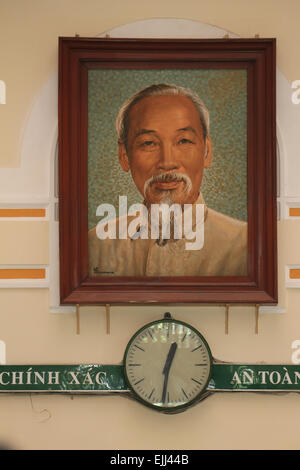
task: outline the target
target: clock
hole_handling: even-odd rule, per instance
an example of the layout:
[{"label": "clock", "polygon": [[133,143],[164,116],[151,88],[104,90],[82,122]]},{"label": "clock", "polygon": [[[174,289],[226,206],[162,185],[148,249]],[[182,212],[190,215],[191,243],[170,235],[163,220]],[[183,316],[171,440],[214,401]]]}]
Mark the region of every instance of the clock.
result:
[{"label": "clock", "polygon": [[169,412],[179,410],[192,404],[199,400],[204,393],[211,377],[213,359],[208,345],[205,339],[195,328],[188,324],[171,318],[169,313],[163,319],[149,323],[136,332],[127,345],[124,357],[124,371],[127,384],[137,399],[146,405],[161,411]]}]

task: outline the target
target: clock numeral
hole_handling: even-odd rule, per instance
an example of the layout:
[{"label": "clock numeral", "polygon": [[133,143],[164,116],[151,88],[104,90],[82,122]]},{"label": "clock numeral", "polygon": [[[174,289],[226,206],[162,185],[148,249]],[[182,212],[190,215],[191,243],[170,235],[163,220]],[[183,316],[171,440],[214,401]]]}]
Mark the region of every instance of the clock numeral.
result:
[{"label": "clock numeral", "polygon": [[206,366],[209,364],[205,363],[201,363],[203,364],[194,364],[194,366]]},{"label": "clock numeral", "polygon": [[182,343],[185,339],[187,334],[186,332],[182,339]]},{"label": "clock numeral", "polygon": [[153,388],[149,396],[148,397],[149,401],[150,400],[155,390],[155,388]]},{"label": "clock numeral", "polygon": [[131,367],[138,366],[141,366],[141,364],[127,364]]},{"label": "clock numeral", "polygon": [[134,346],[140,350],[144,352],[145,352],[145,350],[139,346],[135,344]]}]

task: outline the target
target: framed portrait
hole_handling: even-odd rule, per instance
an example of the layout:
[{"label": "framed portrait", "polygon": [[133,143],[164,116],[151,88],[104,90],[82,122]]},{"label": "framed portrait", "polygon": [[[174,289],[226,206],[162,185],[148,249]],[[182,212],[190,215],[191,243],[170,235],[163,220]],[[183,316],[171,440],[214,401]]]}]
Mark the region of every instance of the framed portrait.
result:
[{"label": "framed portrait", "polygon": [[59,164],[60,290],[62,304],[180,303],[277,303],[276,147],[276,128],[275,79],[276,57],[275,39],[107,39],[76,38],[59,38]]}]

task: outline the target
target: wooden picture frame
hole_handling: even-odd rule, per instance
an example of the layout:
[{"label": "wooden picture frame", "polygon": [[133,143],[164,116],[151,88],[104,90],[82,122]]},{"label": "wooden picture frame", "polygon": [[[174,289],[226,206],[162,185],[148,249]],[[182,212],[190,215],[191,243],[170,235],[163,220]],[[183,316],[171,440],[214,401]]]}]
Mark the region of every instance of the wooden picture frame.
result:
[{"label": "wooden picture frame", "polygon": [[[277,303],[277,233],[276,210],[276,130],[275,81],[276,59],[275,39],[139,39],[83,38],[59,38],[59,214],[60,252],[60,292],[62,304],[178,303],[241,303],[245,304]],[[104,67],[117,70],[144,69],[245,69],[247,73],[247,197],[248,219],[248,276],[223,276],[132,277],[88,276],[88,222],[87,209],[88,173],[88,70]]]}]

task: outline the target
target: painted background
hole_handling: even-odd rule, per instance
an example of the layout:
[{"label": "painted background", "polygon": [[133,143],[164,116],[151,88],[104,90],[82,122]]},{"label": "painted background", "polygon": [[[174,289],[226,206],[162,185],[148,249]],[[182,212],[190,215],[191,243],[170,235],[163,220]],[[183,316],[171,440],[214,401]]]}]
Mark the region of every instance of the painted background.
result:
[{"label": "painted background", "polygon": [[111,203],[118,210],[118,196],[128,195],[128,206],[142,201],[142,197],[134,185],[130,172],[124,172],[119,164],[118,157],[117,135],[115,129],[115,120],[121,105],[136,92],[154,83],[169,83],[189,88],[198,94],[204,102],[210,113],[210,132],[213,148],[213,157],[211,167],[205,171],[201,188],[206,204],[211,208],[238,219],[247,220],[247,71],[245,70],[120,70],[97,69],[89,71],[88,88],[88,176],[89,180],[88,193],[88,208],[89,229],[96,225],[100,218],[95,216],[98,205],[102,203]]}]

